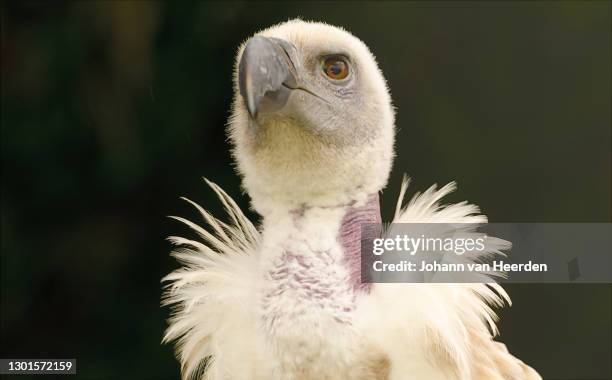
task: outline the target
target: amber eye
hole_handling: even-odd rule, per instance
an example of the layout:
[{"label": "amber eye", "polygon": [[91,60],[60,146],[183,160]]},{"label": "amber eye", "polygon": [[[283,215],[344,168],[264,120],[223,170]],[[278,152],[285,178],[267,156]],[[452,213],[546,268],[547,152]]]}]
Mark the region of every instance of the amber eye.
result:
[{"label": "amber eye", "polygon": [[349,72],[349,67],[347,62],[341,57],[328,57],[323,63],[323,70],[326,75],[330,78],[334,80],[340,80],[344,79],[348,76]]}]

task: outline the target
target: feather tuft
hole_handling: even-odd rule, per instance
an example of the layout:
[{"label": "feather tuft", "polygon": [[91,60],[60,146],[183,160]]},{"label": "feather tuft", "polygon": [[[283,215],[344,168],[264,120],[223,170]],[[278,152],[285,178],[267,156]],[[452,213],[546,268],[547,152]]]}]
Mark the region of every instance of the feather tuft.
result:
[{"label": "feather tuft", "polygon": [[[396,314],[393,318],[399,321],[397,329],[379,328],[377,324],[368,327],[372,334],[380,337],[382,347],[386,347],[394,365],[401,367],[406,365],[406,372],[412,371],[411,364],[404,359],[410,355],[406,342],[415,341],[415,331],[422,331],[419,340],[433,362],[447,363],[446,370],[453,378],[464,379],[472,379],[479,370],[472,360],[476,352],[480,352],[483,342],[494,342],[490,339],[499,333],[495,322],[499,319],[494,309],[510,303],[510,298],[500,285],[494,282],[493,278],[503,276],[503,273],[491,273],[483,278],[484,282],[491,279],[491,283],[422,283],[400,284],[375,284],[370,299],[366,301],[366,309],[377,317],[370,317],[375,321],[388,319],[390,309]],[[443,198],[457,188],[454,181],[440,188],[434,185],[422,193],[416,193],[404,206],[404,199],[411,179],[404,175],[393,223],[441,223],[457,225],[457,232],[466,235],[474,232],[470,229],[463,229],[462,225],[471,225],[487,223],[486,216],[479,214],[480,210],[477,206],[464,202],[446,205],[441,203]],[[503,251],[510,248],[510,243],[500,239],[492,238],[486,244],[484,256],[503,255]],[[390,230],[384,232],[389,235]],[[404,324],[404,328],[398,327]]]},{"label": "feather tuft", "polygon": [[172,307],[173,312],[163,339],[163,343],[175,341],[183,379],[204,378],[204,372],[210,378],[225,378],[224,369],[217,366],[219,355],[232,355],[232,351],[217,349],[228,342],[217,341],[216,332],[236,326],[244,326],[249,323],[243,309],[249,304],[251,298],[249,292],[254,282],[250,276],[255,263],[255,256],[260,238],[259,233],[255,227],[246,217],[235,202],[216,184],[205,179],[207,183],[215,192],[224,206],[232,223],[228,224],[215,218],[196,203],[186,198],[181,198],[198,210],[208,229],[181,217],[170,217],[185,224],[199,235],[203,242],[196,241],[176,236],[169,237],[168,241],[177,247],[171,254],[184,266],[161,279],[165,284],[165,293],[162,299],[162,305]]}]

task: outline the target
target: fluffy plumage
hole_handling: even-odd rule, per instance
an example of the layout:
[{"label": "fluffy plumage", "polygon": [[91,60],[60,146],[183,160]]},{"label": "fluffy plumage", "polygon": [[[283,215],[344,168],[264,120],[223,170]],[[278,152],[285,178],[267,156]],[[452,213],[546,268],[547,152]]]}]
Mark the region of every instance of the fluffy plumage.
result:
[{"label": "fluffy plumage", "polygon": [[[175,307],[164,341],[176,341],[184,378],[223,379],[382,379],[536,379],[540,376],[506,351],[503,345],[492,340],[496,333],[494,308],[511,301],[501,287],[494,284],[375,284],[364,288],[355,284],[355,257],[352,229],[360,223],[380,219],[377,194],[386,184],[393,155],[393,111],[385,82],[371,53],[361,41],[343,30],[323,24],[293,20],[257,34],[286,41],[296,50],[287,53],[305,90],[293,89],[286,105],[280,111],[252,116],[247,112],[236,77],[236,96],[229,132],[244,185],[263,221],[257,229],[243,214],[232,199],[217,186],[209,182],[228,212],[229,224],[214,218],[198,205],[190,201],[201,214],[208,228],[177,217],[200,235],[201,242],[172,236],[171,241],[179,247],[173,253],[184,266],[166,277],[167,291],[163,304]],[[441,206],[440,200],[455,188],[453,184],[416,195],[402,208],[408,181],[403,182],[394,222],[451,223],[481,223],[486,221],[475,206],[465,203]],[[318,71],[318,61],[332,53],[346,54],[354,74],[350,82],[327,81]],[[486,248],[491,255],[507,248],[503,241],[495,240]],[[239,49],[237,67],[244,49]]]}]

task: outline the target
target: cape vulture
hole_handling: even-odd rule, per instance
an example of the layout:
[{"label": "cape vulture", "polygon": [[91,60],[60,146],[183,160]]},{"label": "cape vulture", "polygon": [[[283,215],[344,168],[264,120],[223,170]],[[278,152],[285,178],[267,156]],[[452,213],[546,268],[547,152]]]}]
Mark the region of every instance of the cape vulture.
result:
[{"label": "cape vulture", "polygon": [[[326,379],[369,380],[422,379],[540,379],[539,375],[492,339],[496,334],[494,309],[511,301],[498,284],[473,283],[363,284],[360,280],[360,225],[380,222],[378,193],[386,186],[394,155],[394,110],[386,83],[372,53],[364,43],[343,29],[322,23],[293,20],[263,30],[246,41],[237,52],[234,81],[235,97],[227,129],[243,185],[262,221],[257,227],[249,221],[230,197],[214,183],[208,182],[227,210],[229,223],[216,219],[195,203],[208,228],[176,217],[198,233],[201,239],[169,238],[178,247],[173,254],[184,266],[164,278],[167,284],[163,305],[174,305],[164,342],[175,341],[183,378],[215,380],[322,380]],[[475,206],[465,203],[441,206],[439,200],[454,189],[454,183],[417,194],[403,207],[407,181],[403,182],[394,223],[484,223],[486,219]]]}]

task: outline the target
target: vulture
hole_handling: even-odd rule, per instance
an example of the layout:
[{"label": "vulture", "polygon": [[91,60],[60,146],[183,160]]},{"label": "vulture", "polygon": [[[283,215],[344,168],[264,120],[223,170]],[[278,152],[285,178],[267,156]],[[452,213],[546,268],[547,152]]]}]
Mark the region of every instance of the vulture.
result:
[{"label": "vulture", "polygon": [[[227,210],[227,218],[217,219],[193,201],[206,227],[176,216],[199,235],[197,240],[170,236],[180,268],[166,276],[162,304],[173,309],[163,341],[175,343],[183,379],[226,380],[359,380],[454,379],[498,380],[541,379],[537,372],[509,353],[505,345],[493,340],[497,333],[495,309],[511,302],[499,284],[491,283],[362,283],[360,276],[360,227],[365,223],[380,223],[379,194],[387,184],[394,156],[394,110],[386,82],[371,51],[362,41],[340,27],[297,19],[278,24],[255,34],[238,49],[234,73],[234,100],[227,129],[234,159],[253,210],[262,218],[257,226],[248,220],[232,198],[214,183],[207,181]],[[476,206],[465,202],[444,206],[440,199],[455,189],[453,183],[438,189],[435,185],[405,202],[407,179],[402,185],[393,223],[482,223],[487,221]]]}]

